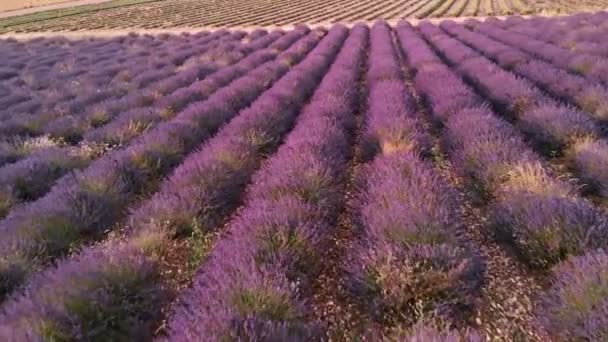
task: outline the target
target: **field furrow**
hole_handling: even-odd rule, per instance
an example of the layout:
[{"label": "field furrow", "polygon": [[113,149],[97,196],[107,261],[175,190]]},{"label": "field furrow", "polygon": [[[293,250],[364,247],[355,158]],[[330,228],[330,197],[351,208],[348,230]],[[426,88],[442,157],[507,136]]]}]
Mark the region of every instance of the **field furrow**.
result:
[{"label": "field furrow", "polygon": [[[290,64],[299,62],[317,42],[319,32],[311,32],[309,37],[295,45],[277,57],[279,61],[271,61],[261,65],[212,95],[207,100],[189,108],[140,137],[135,144],[107,155],[91,164],[88,168],[70,175],[54,186],[48,194],[38,200],[16,208],[0,224],[0,231],[4,237],[0,251],[3,260],[0,276],[3,281],[2,295],[7,294],[22,282],[26,276],[41,264],[67,253],[73,248],[87,241],[101,238],[126,212],[126,205],[156,188],[161,178],[181,162],[185,155],[215,133],[225,122],[229,121],[267,89],[274,81],[288,71]],[[281,43],[288,46],[294,41],[288,40]],[[297,37],[302,31],[292,32]]]},{"label": "field furrow", "polygon": [[[152,279],[150,264],[157,260],[154,252],[161,251],[167,240],[192,236],[193,240],[203,237],[220,228],[221,223],[240,203],[238,198],[265,155],[272,154],[282,140],[282,136],[289,132],[300,112],[299,108],[306,101],[338,51],[347,34],[346,28],[335,26],[306,58],[301,54],[306,54],[316,43],[320,32],[314,32],[305,40],[281,56],[276,66],[286,67],[285,62],[296,62],[299,57],[304,59],[243,111],[202,148],[193,154],[162,184],[159,192],[133,212],[125,229],[128,238],[126,242],[110,240],[106,245],[97,246],[83,252],[79,258],[67,261],[44,273],[41,277],[50,277],[87,260],[91,254],[103,255],[98,264],[101,268],[111,264],[109,260],[116,249],[132,254],[126,265],[119,265],[130,270],[130,275],[125,278],[116,278],[108,284],[105,276],[98,277],[89,285],[101,292],[97,305],[109,311],[119,298],[110,288],[134,286],[141,279]],[[155,313],[143,318],[138,314],[130,316],[128,310],[123,313],[128,318],[140,324],[133,326],[113,327],[104,326],[101,318],[95,334],[121,334],[134,337],[146,333],[142,328],[154,322],[158,317],[157,305],[166,305],[167,296],[161,296],[160,274],[156,273],[156,280],[151,283],[141,284],[144,288],[132,288],[134,305],[138,305],[137,292],[148,289],[156,295],[146,298],[148,309]],[[55,317],[53,321],[54,333],[75,336],[94,331],[71,331],[68,324],[72,319],[83,323],[87,318],[78,312],[69,312],[70,300],[82,300],[87,291],[76,288],[49,306],[49,310],[66,308],[72,317]],[[32,317],[22,316],[20,311],[8,312],[3,321],[13,322],[16,336],[25,333],[35,336],[44,336],[43,326],[18,326],[26,318],[37,320],[41,323],[51,318],[43,314]],[[94,268],[71,274],[72,281],[91,276]],[[60,290],[61,283],[40,282],[47,292]],[[150,255],[133,250],[143,243]],[[21,300],[43,300],[33,293],[30,299],[27,292]],[[193,258],[200,251],[194,241]],[[179,334],[189,334],[195,331],[179,329]],[[196,217],[185,221],[188,212]],[[120,268],[110,269],[106,272],[121,272]],[[137,256],[145,260],[138,262],[133,262]],[[213,330],[203,330],[209,337]],[[235,252],[246,252],[238,246]],[[183,197],[184,191],[188,191],[190,195]],[[221,239],[221,244],[231,239]],[[305,87],[307,91],[297,92]],[[231,261],[237,261],[236,254]],[[221,250],[220,245],[213,250]],[[255,273],[245,273],[251,276]]]},{"label": "field furrow", "polygon": [[[86,7],[0,21],[6,31],[81,30],[90,35],[19,35],[0,39],[0,341],[45,341],[464,341],[601,342],[608,336],[608,199],[608,75],[607,12],[579,13],[575,15],[446,20],[433,17],[588,9],[603,5],[603,0],[561,1],[500,0],[270,1],[118,0],[131,6]],[[405,20],[347,25],[330,23],[399,18]],[[156,27],[132,33],[85,30]],[[193,29],[200,26],[239,25],[240,29]],[[323,23],[328,27],[299,25],[294,22]]]}]

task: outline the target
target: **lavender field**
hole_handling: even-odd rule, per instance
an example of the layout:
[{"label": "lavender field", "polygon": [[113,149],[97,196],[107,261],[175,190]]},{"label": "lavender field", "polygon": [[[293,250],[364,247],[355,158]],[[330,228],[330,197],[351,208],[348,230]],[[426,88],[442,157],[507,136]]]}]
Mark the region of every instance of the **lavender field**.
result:
[{"label": "lavender field", "polygon": [[68,39],[61,36],[26,40],[0,38],[0,341],[549,341],[608,341],[608,140],[608,11],[552,18],[520,18],[432,22],[320,27],[297,26],[283,30],[220,30],[209,32]]}]

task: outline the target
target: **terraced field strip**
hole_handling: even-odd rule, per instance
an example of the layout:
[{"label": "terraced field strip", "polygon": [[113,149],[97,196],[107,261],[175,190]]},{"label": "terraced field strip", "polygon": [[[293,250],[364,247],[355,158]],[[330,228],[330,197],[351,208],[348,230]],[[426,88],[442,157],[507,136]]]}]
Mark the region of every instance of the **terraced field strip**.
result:
[{"label": "terraced field strip", "polygon": [[181,0],[118,0],[107,5],[100,5],[78,9],[61,10],[0,20],[0,32],[70,31],[75,30],[109,29],[200,27],[221,27],[283,25],[297,23],[316,24],[320,23],[351,22],[380,19],[387,20],[397,20],[405,18],[428,18],[450,16],[483,16],[517,14],[544,14],[551,15],[583,10],[598,10],[608,7],[606,0],[569,2],[549,1],[539,3],[522,0],[388,0],[368,2],[358,0],[298,1],[254,1],[230,0],[219,5],[215,1]]}]

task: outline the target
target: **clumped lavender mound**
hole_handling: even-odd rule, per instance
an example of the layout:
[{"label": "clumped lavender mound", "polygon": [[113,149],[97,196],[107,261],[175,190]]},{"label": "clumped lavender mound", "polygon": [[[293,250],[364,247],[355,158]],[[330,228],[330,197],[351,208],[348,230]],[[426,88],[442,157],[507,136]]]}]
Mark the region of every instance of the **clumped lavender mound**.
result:
[{"label": "clumped lavender mound", "polygon": [[[608,145],[606,141],[608,69],[608,15],[602,12],[550,19],[540,18],[410,24],[406,22],[319,28],[297,26],[289,30],[217,31],[192,34],[128,35],[111,38],[0,40],[0,339],[8,341],[151,341],[318,341],[331,340],[470,341],[503,340],[608,341],[608,218],[604,209],[608,194]],[[532,285],[525,298],[493,297],[524,281],[513,274],[523,274]],[[516,271],[497,272],[497,250]],[[509,311],[514,302],[526,312]]]}]

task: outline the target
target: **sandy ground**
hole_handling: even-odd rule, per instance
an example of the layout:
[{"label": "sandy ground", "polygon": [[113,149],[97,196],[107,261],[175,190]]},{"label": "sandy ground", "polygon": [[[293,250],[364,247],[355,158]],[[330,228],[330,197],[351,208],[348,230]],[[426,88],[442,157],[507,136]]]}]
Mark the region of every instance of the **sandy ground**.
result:
[{"label": "sandy ground", "polygon": [[113,0],[0,0],[0,18],[22,15],[43,11],[91,4],[95,4],[112,1]]}]

